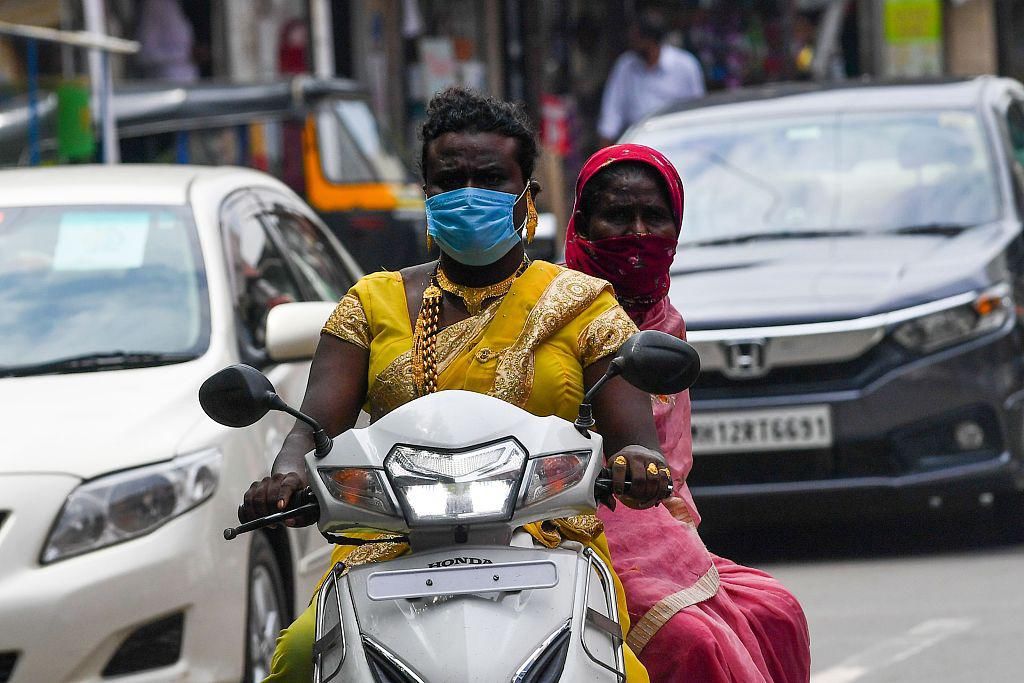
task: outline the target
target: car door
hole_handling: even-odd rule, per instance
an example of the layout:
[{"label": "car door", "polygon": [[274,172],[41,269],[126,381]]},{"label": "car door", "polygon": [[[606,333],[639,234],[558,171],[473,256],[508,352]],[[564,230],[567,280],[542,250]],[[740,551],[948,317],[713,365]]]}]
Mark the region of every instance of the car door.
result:
[{"label": "car door", "polygon": [[[279,249],[287,270],[298,289],[297,300],[338,302],[360,275],[356,264],[322,225],[312,212],[299,202],[282,193],[261,189],[254,191],[258,206],[256,216],[265,232]],[[330,548],[314,527],[292,531],[297,558],[296,571],[299,586],[318,579],[327,566]],[[293,405],[299,405],[308,377],[308,363],[298,364],[293,363],[279,369],[274,381],[281,395]]]}]

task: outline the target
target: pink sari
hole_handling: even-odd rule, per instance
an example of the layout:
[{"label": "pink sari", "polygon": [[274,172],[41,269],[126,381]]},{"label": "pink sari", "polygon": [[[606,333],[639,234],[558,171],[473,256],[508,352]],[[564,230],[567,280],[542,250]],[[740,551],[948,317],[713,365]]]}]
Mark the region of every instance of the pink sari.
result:
[{"label": "pink sari", "polygon": [[[700,518],[685,480],[692,467],[689,393],[652,397],[654,415],[662,450],[673,472],[676,495],[662,506],[640,512],[619,504],[615,511],[600,509],[615,569],[624,586],[632,628],[626,639],[640,658],[654,682],[697,681],[704,683],[806,683],[810,676],[809,630],[797,599],[770,575],[710,554],[696,532]],[[577,203],[585,183],[607,164],[628,160],[650,163],[665,177],[676,218],[682,224],[682,184],[674,168],[660,153],[640,145],[619,145],[600,151],[588,161],[577,183]],[[645,310],[629,310],[641,329],[654,329],[685,338],[684,319],[665,296]],[[588,273],[587,241],[579,237],[570,221],[566,253],[568,266]]]}]

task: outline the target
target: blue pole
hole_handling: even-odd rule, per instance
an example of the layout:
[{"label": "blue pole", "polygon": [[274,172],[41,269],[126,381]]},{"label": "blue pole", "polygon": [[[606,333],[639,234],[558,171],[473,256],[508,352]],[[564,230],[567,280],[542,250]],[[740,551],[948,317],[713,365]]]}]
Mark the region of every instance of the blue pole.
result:
[{"label": "blue pole", "polygon": [[181,164],[189,164],[189,146],[188,131],[178,131],[176,134],[176,163]]},{"label": "blue pole", "polygon": [[28,128],[29,159],[30,165],[36,166],[41,163],[40,140],[38,113],[38,47],[35,39],[27,39],[28,104],[29,113]]}]

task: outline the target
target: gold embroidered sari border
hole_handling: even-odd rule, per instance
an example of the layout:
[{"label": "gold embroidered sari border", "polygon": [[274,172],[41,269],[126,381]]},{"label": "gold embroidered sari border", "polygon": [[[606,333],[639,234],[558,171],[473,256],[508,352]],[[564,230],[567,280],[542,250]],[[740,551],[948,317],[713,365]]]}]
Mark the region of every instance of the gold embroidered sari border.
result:
[{"label": "gold embroidered sari border", "polygon": [[709,599],[717,594],[720,584],[717,568],[712,564],[708,571],[689,587],[663,598],[650,609],[629,631],[626,642],[634,653],[639,655],[649,642],[666,623],[681,610]]}]

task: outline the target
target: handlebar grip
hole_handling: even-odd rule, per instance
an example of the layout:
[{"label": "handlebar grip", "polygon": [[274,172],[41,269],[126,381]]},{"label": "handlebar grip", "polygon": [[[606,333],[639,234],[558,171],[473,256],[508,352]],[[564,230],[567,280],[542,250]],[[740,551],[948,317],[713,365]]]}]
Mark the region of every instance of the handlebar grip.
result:
[{"label": "handlebar grip", "polygon": [[[595,482],[595,497],[598,502],[606,501],[613,496],[612,481],[612,474],[610,469],[605,467],[601,469]],[[631,487],[630,473],[627,470],[623,494],[628,494]],[[670,480],[665,498],[671,497],[674,491],[674,484]]]}]

